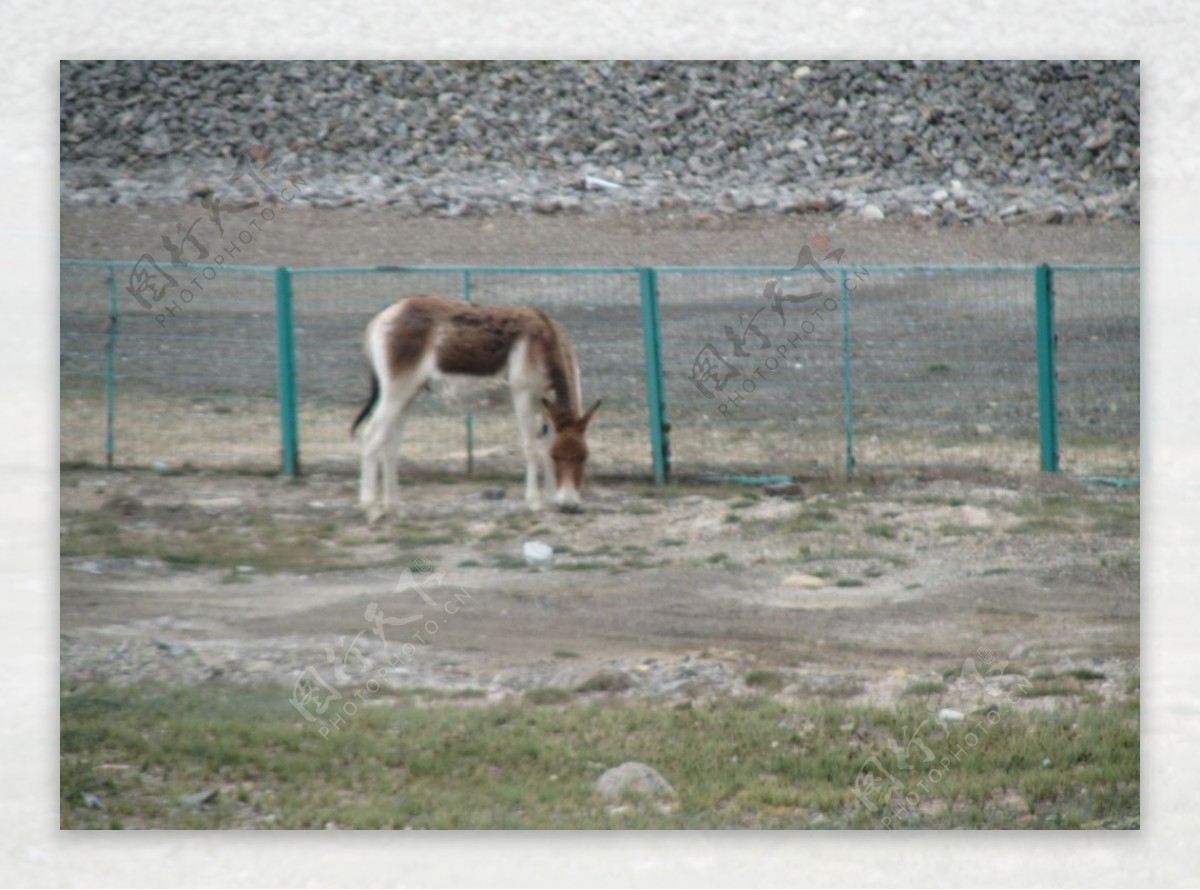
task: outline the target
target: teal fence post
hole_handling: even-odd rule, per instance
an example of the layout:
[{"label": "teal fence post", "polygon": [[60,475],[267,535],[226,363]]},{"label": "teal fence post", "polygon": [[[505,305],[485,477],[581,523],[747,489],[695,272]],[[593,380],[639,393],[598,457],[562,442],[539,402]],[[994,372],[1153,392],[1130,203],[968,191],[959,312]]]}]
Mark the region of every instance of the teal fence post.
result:
[{"label": "teal fence post", "polygon": [[654,476],[656,484],[664,484],[668,479],[670,470],[669,449],[669,425],[667,421],[663,380],[657,273],[654,268],[643,268],[638,270],[640,285],[648,414]]},{"label": "teal fence post", "polygon": [[[466,459],[466,469],[467,475],[473,475],[473,412],[467,411],[465,419]],[[472,298],[472,285],[471,270],[463,269],[463,295],[464,301],[470,303]]]},{"label": "teal fence post", "polygon": [[280,413],[282,460],[282,474],[287,477],[295,477],[298,473],[298,437],[294,345],[294,331],[292,309],[292,274],[286,267],[278,267],[275,272],[278,367],[278,386]]},{"label": "teal fence post", "polygon": [[847,272],[843,267],[839,272],[840,309],[842,344],[844,420],[845,458],[847,479],[853,479],[855,475],[855,459],[853,449],[853,435],[851,367],[850,306],[850,292],[848,288]]},{"label": "teal fence post", "polygon": [[119,315],[119,305],[117,295],[115,267],[109,263],[107,270],[109,301],[109,320],[107,336],[105,371],[106,435],[105,449],[106,466],[111,469],[114,463],[115,446],[115,349],[118,335]]},{"label": "teal fence post", "polygon": [[1035,296],[1037,320],[1037,347],[1039,390],[1040,444],[1041,468],[1043,472],[1055,473],[1059,472],[1059,452],[1056,365],[1056,336],[1054,309],[1053,274],[1051,267],[1043,264],[1035,269]]}]

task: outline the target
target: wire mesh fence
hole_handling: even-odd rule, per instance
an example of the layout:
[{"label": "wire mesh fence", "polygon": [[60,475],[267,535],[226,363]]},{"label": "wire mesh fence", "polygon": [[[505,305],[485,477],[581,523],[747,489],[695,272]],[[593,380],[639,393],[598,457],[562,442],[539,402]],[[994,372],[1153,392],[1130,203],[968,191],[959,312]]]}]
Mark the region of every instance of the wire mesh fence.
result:
[{"label": "wire mesh fence", "polygon": [[[950,466],[1023,473],[1039,467],[1039,388],[1034,284],[1032,268],[935,268],[841,266],[828,269],[662,268],[653,276],[673,474],[838,476],[849,471]],[[61,460],[76,462],[277,470],[281,464],[279,352],[273,268],[220,268],[186,304],[175,301],[175,312],[142,309],[125,290],[131,263],[64,261],[61,279]],[[481,303],[537,305],[565,324],[579,353],[585,402],[605,399],[590,435],[593,473],[645,477],[651,470],[653,435],[647,417],[645,274],[637,269],[525,269],[451,267],[422,269],[293,269],[291,296],[301,466],[352,472],[359,458],[348,428],[369,390],[362,334],[372,315],[409,293],[436,293]],[[1071,473],[1134,477],[1139,470],[1139,289],[1137,267],[1061,267],[1055,271],[1062,468]],[[519,471],[521,456],[509,398],[502,386],[440,387],[416,400],[401,449],[402,470],[507,475]]]},{"label": "wire mesh fence", "polygon": [[1123,267],[1061,267],[1054,274],[1061,467],[1067,473],[1125,478],[1138,477],[1140,470],[1140,281],[1136,270]]},{"label": "wire mesh fence", "polygon": [[[101,443],[111,435],[113,463],[132,466],[209,467],[271,471],[279,467],[275,298],[271,275],[230,269],[215,270],[211,280],[204,280],[201,268],[190,269],[203,283],[186,303],[174,296],[141,310],[126,290],[132,263],[95,267],[63,266],[61,281],[60,338],[60,458],[65,461],[99,462],[106,459]],[[111,433],[106,433],[104,388],[109,385],[113,394]],[[105,361],[111,362],[111,379],[106,383]]]}]

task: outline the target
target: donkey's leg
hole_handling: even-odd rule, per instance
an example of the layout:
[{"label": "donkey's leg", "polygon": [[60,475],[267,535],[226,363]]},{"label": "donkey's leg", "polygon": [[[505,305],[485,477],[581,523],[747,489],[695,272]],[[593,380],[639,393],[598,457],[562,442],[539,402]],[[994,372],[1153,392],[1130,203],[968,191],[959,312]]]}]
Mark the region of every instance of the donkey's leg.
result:
[{"label": "donkey's leg", "polygon": [[[379,401],[362,437],[362,480],[359,494],[362,506],[374,518],[395,510],[398,498],[396,488],[396,458],[404,425],[404,413],[424,382],[417,374],[410,374],[402,378],[389,380],[379,394]],[[379,475],[383,475],[383,501],[377,499]]]},{"label": "donkey's leg", "polygon": [[536,509],[541,507],[542,501],[538,483],[538,471],[543,471],[549,459],[548,442],[540,436],[541,424],[540,414],[535,405],[533,393],[527,389],[513,389],[514,408],[523,451],[526,461],[526,487],[525,498],[530,507]]}]

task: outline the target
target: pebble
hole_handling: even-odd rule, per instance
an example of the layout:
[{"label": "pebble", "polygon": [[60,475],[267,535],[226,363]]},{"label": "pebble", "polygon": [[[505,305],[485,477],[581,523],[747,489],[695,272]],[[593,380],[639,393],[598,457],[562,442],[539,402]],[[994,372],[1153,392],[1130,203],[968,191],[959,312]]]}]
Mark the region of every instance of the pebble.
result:
[{"label": "pebble", "polygon": [[527,564],[534,567],[549,566],[553,559],[553,548],[543,542],[534,540],[523,543],[523,555]]},{"label": "pebble", "polygon": [[795,574],[787,577],[781,582],[784,587],[806,589],[818,589],[826,586],[825,580],[817,576],[805,574]]}]

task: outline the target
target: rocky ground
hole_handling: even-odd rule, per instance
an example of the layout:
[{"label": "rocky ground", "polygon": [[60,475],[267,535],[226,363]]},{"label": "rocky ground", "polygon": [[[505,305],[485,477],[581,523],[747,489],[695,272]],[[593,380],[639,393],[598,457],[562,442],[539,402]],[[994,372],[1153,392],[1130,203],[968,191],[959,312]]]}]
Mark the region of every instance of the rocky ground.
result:
[{"label": "rocky ground", "polygon": [[300,202],[316,207],[387,205],[406,216],[444,217],[666,210],[693,216],[834,213],[841,217],[943,226],[997,222],[1138,221],[1140,197],[1140,68],[1137,62],[950,63],[857,62],[593,63],[64,62],[60,112],[62,199],[65,206],[179,203],[208,196],[258,196],[258,184],[237,164],[252,148],[271,171],[304,181]]}]

